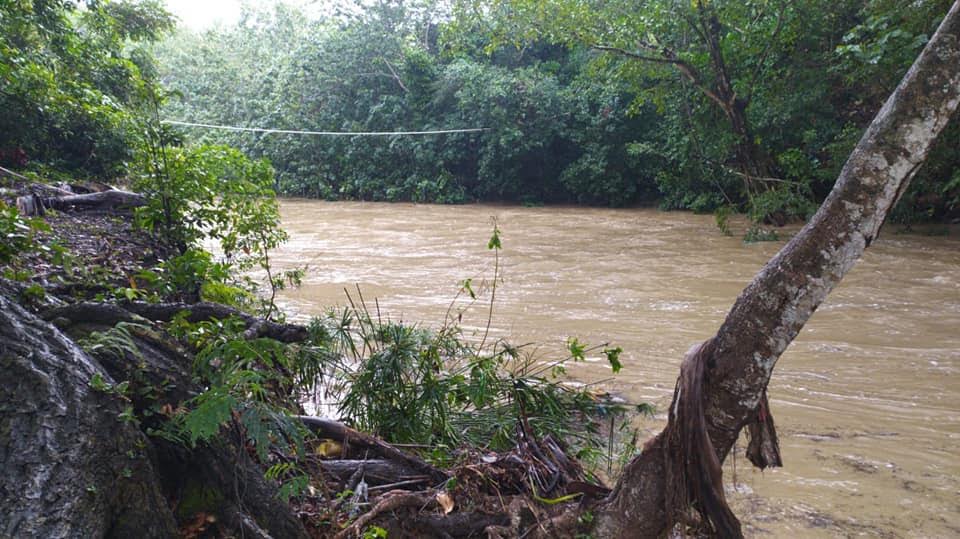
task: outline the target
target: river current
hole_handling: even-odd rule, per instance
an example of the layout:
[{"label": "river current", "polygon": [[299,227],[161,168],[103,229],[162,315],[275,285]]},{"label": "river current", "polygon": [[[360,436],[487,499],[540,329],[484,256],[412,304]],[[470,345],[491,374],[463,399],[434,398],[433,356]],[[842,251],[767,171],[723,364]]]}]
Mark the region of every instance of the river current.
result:
[{"label": "river current", "polygon": [[[691,345],[712,336],[742,288],[785,241],[743,244],[743,223],[735,223],[732,237],[720,234],[712,217],[648,209],[530,208],[485,205],[449,206],[284,200],[280,211],[291,240],[271,255],[278,268],[309,267],[302,288],[282,292],[280,301],[286,312],[305,317],[346,302],[344,288],[359,286],[368,302],[376,298],[383,316],[439,327],[461,281],[471,277],[475,284],[493,278],[494,257],[487,247],[495,216],[502,232],[501,269],[490,332],[515,344],[529,343],[545,359],[559,356],[569,335],[594,344],[609,342],[623,348],[623,371],[614,377],[605,362],[593,361],[571,367],[570,374],[577,381],[599,385],[634,402],[651,402],[663,411],[669,403],[682,355]],[[812,318],[777,364],[769,390],[772,413],[776,419],[785,467],[760,473],[742,457],[727,460],[724,477],[732,505],[750,537],[960,537],[960,235],[955,228],[948,236],[897,233],[887,228]],[[462,324],[468,336],[479,333],[486,324],[486,307],[477,305],[465,313]],[[664,413],[642,424],[646,438],[664,426]]]}]

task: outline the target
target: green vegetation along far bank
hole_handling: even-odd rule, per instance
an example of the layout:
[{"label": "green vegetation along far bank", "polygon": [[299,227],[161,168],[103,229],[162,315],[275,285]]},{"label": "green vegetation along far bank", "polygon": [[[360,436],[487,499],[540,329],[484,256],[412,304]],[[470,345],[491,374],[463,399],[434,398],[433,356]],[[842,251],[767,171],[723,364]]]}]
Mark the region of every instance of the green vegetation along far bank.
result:
[{"label": "green vegetation along far bank", "polygon": [[[666,0],[624,10],[607,2],[583,11],[576,2],[418,2],[378,2],[361,10],[314,19],[282,4],[250,10],[236,25],[200,32],[179,28],[159,1],[4,3],[0,15],[0,166],[56,178],[58,172],[104,180],[126,177],[159,119],[170,119],[231,126],[343,132],[488,128],[483,132],[381,137],[339,137],[235,132],[186,127],[162,129],[168,145],[230,144],[253,158],[267,158],[276,170],[275,190],[285,195],[325,198],[452,203],[486,201],[623,206],[645,204],[726,215],[736,211],[774,223],[807,216],[829,190],[848,152],[947,10],[951,2],[731,2],[703,4]],[[956,219],[960,214],[960,133],[955,121],[901,200],[893,219],[905,222]]]},{"label": "green vegetation along far bank", "polygon": [[[489,128],[486,132],[427,136],[337,137],[242,133],[190,128],[182,132],[186,141],[227,142],[274,163],[281,194],[322,198],[434,202],[499,201],[623,206],[656,203],[665,208],[748,213],[756,220],[779,222],[809,215],[827,193],[851,149],[952,2],[693,2],[657,1],[622,9],[621,3],[461,1],[450,11],[446,3],[423,0],[414,2],[377,2],[358,14],[313,20],[286,6],[250,11],[237,25],[199,33],[181,29],[155,48],[165,89],[176,93],[162,110],[166,118],[235,126],[328,131],[376,131]],[[955,121],[904,197],[894,218],[903,221],[954,219],[960,211],[960,133]]]}]

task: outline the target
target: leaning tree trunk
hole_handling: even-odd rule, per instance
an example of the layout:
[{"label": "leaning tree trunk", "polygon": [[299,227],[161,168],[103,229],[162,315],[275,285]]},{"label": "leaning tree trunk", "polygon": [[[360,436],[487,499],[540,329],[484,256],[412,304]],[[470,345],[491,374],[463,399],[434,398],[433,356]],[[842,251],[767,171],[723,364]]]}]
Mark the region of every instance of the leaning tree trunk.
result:
[{"label": "leaning tree trunk", "polygon": [[769,415],[759,412],[765,402],[765,391],[776,361],[816,309],[877,236],[884,221],[960,102],[960,2],[954,4],[931,40],[872,123],[846,163],[830,195],[808,225],[769,262],[741,294],[715,337],[692,351],[685,360],[666,430],[648,443],[643,453],[631,462],[613,492],[595,511],[597,537],[654,537],[662,535],[694,505],[718,536],[740,536],[739,523],[726,506],[719,480],[719,465],[729,452],[743,427]]}]

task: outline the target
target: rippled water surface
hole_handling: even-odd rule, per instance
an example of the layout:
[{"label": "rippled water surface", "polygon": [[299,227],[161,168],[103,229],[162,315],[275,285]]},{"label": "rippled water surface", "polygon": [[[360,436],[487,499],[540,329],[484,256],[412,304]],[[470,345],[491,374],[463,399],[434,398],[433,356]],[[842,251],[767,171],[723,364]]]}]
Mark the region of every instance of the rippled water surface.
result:
[{"label": "rippled water surface", "polygon": [[[502,230],[502,282],[498,289],[492,332],[515,343],[537,342],[544,357],[557,353],[569,335],[591,343],[612,342],[624,348],[624,371],[604,385],[634,401],[651,401],[663,409],[668,403],[683,352],[692,344],[712,335],[741,289],[783,242],[744,245],[738,238],[721,236],[709,216],[641,210],[424,205],[283,201],[281,214],[292,239],[273,256],[280,267],[310,266],[303,288],[283,293],[282,303],[289,312],[317,315],[328,306],[346,303],[343,288],[359,284],[368,301],[376,297],[385,316],[439,326],[461,280],[493,277],[493,256],[486,248],[495,215]],[[725,475],[734,508],[752,536],[836,537],[841,536],[922,537],[960,537],[960,241],[957,230],[944,238],[886,231],[815,315],[778,363],[769,391],[786,468],[755,472],[742,457],[727,463]],[[570,370],[578,380],[593,382],[610,378],[610,370],[598,361]],[[478,306],[463,315],[467,333],[480,331],[487,312]],[[652,433],[663,426],[663,416],[647,425]]]}]

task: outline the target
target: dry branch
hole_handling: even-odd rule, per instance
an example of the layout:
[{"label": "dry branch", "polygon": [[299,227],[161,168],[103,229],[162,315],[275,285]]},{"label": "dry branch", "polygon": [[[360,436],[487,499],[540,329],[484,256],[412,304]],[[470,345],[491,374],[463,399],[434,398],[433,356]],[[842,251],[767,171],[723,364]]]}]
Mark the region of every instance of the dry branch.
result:
[{"label": "dry branch", "polygon": [[335,536],[336,539],[345,539],[351,537],[358,537],[366,525],[383,513],[406,507],[416,507],[422,510],[435,501],[434,494],[430,492],[420,493],[413,493],[405,491],[391,491],[383,495],[378,503],[371,510],[360,517],[351,525]]},{"label": "dry branch", "polygon": [[450,477],[444,472],[417,457],[406,453],[387,443],[372,436],[362,433],[336,421],[312,416],[297,416],[299,420],[312,430],[318,437],[336,440],[349,447],[366,449],[378,456],[397,463],[419,474],[427,476],[433,484],[440,484]]},{"label": "dry branch", "polygon": [[397,485],[401,483],[405,485],[418,485],[422,486],[431,482],[431,478],[404,464],[393,460],[381,459],[336,459],[332,460],[320,460],[318,464],[326,472],[342,481],[350,479],[356,471],[361,470],[366,482],[371,485]]}]

